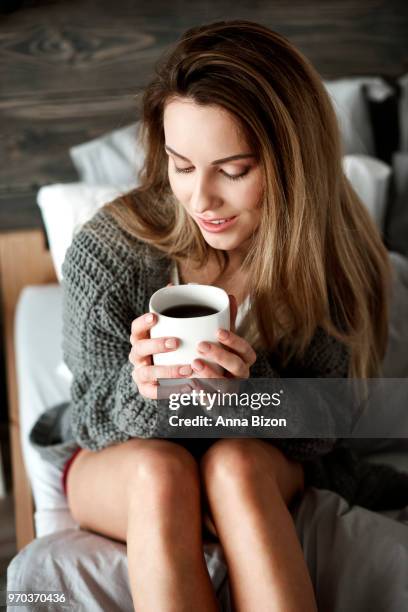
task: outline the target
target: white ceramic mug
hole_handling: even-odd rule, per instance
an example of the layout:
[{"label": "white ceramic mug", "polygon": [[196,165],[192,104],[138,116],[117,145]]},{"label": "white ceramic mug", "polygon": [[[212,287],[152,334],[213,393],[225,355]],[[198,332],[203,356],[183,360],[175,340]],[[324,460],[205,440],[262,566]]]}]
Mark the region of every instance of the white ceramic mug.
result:
[{"label": "white ceramic mug", "polygon": [[[191,283],[189,284],[164,287],[155,292],[150,298],[149,310],[157,315],[158,321],[150,330],[150,338],[167,337],[177,337],[180,342],[178,349],[172,351],[153,355],[153,364],[161,365],[191,364],[195,358],[214,364],[212,367],[222,375],[223,369],[208,358],[204,359],[197,349],[197,344],[204,340],[220,345],[217,338],[217,330],[221,328],[230,330],[230,310],[228,294],[221,288],[205,285]],[[204,316],[184,318],[167,316],[162,314],[165,309],[178,305],[196,305],[207,306],[217,311],[215,313]]]}]

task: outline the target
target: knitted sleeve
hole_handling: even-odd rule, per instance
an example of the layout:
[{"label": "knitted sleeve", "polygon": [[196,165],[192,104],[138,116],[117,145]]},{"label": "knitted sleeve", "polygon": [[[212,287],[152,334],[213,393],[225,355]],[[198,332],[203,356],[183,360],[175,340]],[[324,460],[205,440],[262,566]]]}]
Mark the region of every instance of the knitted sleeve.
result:
[{"label": "knitted sleeve", "polygon": [[[342,378],[348,376],[349,352],[347,348],[320,328],[318,328],[309,346],[301,363],[292,363],[285,369],[281,369],[271,353],[266,350],[258,352],[257,360],[250,370],[251,377],[273,378],[286,377],[312,378],[325,377]],[[328,453],[334,448],[337,442],[336,438],[275,438],[272,443],[280,449],[291,459],[297,461],[307,461]]]},{"label": "knitted sleeve", "polygon": [[154,435],[157,416],[157,402],[146,398],[140,394],[131,376],[132,366],[128,360],[130,345],[129,341],[131,321],[145,311],[145,297],[142,290],[144,269],[137,257],[128,255],[130,250],[117,244],[111,245],[108,237],[103,235],[103,231],[99,226],[97,233],[86,229],[76,236],[67,254],[63,267],[63,348],[64,360],[74,376],[71,388],[71,424],[74,437],[80,446],[93,450],[99,450],[107,446],[136,437],[148,438]]},{"label": "knitted sleeve", "polygon": [[[129,341],[131,321],[148,309],[148,276],[156,275],[156,286],[164,280],[158,271],[145,267],[136,243],[130,243],[104,215],[85,225],[72,242],[63,265],[63,349],[64,359],[73,376],[71,388],[71,424],[74,437],[80,446],[94,451],[136,437],[148,438],[161,435],[157,429],[158,419],[157,401],[148,399],[140,394],[131,376],[132,366],[128,360],[130,345]],[[301,377],[347,376],[348,358],[343,346],[319,331],[310,346]],[[327,453],[336,444],[334,439],[305,439],[274,439],[275,443],[291,458],[301,461]],[[290,376],[295,374],[279,371],[268,352],[259,352],[257,361],[251,369],[251,377],[272,378]]]}]

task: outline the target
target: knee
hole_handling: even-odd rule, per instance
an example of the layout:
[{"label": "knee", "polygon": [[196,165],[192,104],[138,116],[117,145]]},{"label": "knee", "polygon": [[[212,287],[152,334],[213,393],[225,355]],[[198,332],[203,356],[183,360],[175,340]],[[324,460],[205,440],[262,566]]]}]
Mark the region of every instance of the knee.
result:
[{"label": "knee", "polygon": [[153,493],[173,493],[182,486],[191,486],[195,481],[199,482],[199,471],[195,460],[187,450],[175,443],[164,440],[151,439],[153,440],[145,440],[145,444],[135,446],[130,453],[130,467],[129,471],[131,475],[129,481],[131,490],[140,490],[140,487]]},{"label": "knee", "polygon": [[253,483],[259,480],[264,480],[267,475],[272,481],[276,482],[276,469],[283,454],[276,448],[270,445],[266,449],[263,440],[248,438],[227,438],[218,441],[205,453],[200,462],[200,469],[203,481],[207,488],[216,486],[223,487],[237,486],[241,489],[247,483]]}]

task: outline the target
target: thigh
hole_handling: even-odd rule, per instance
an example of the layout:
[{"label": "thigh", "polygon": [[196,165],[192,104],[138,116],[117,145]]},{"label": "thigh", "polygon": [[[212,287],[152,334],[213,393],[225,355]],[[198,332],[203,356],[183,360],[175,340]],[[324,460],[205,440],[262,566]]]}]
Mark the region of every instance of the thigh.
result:
[{"label": "thigh", "polygon": [[[142,473],[151,491],[154,478],[161,479],[171,487],[166,469],[184,475],[194,475],[194,467],[198,471],[195,461],[185,448],[163,439],[143,439],[135,438],[128,441],[111,446],[99,451],[81,450],[74,460],[67,475],[67,500],[72,515],[81,527],[121,541],[126,541],[129,505],[132,488],[138,473]],[[150,477],[153,470],[155,475]]]},{"label": "thigh", "polygon": [[266,439],[258,439],[267,447],[269,451],[274,468],[278,484],[283,497],[287,504],[291,504],[298,501],[304,493],[305,489],[305,477],[303,464],[286,456],[284,452],[277,448],[274,444],[272,440]]},{"label": "thigh", "polygon": [[251,486],[256,483],[267,486],[276,486],[287,505],[304,492],[304,470],[301,464],[288,458],[267,439],[251,438],[226,438],[218,441],[205,453],[201,460],[200,465],[203,481],[207,489],[213,488],[224,492],[229,485],[235,487],[242,492],[247,484]]}]

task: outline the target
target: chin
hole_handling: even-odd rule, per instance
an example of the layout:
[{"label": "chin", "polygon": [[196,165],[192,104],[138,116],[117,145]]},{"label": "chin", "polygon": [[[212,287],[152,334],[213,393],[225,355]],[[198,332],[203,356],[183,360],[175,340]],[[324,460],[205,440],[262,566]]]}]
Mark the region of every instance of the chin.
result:
[{"label": "chin", "polygon": [[214,248],[221,250],[225,250],[229,251],[238,248],[242,242],[242,241],[236,239],[232,240],[225,237],[221,235],[213,235],[211,236],[203,236],[205,240],[208,244]]}]

